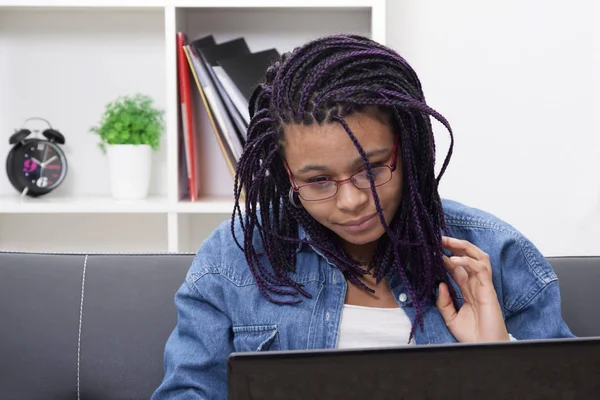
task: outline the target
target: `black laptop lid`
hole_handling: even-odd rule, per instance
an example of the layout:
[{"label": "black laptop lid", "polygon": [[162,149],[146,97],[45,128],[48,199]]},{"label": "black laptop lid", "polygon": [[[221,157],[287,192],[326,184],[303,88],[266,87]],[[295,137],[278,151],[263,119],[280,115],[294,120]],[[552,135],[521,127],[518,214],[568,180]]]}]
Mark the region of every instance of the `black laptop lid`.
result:
[{"label": "black laptop lid", "polygon": [[395,399],[514,399],[518,398],[537,399],[600,399],[600,338],[580,338],[481,344],[467,344],[416,346],[388,349],[302,351],[251,353],[233,353],[228,359],[229,377],[229,400],[283,399]]}]

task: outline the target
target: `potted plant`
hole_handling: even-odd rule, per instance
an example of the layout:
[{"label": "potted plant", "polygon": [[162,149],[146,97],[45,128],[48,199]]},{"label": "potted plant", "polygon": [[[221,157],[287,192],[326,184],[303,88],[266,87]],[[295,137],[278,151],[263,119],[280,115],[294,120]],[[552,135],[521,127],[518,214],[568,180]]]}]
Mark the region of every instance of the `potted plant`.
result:
[{"label": "potted plant", "polygon": [[163,116],[164,111],[154,107],[152,99],[145,95],[137,94],[133,96],[122,96],[106,104],[104,112],[98,125],[90,128],[91,132],[97,134],[100,138],[99,147],[108,157],[111,196],[116,199],[142,199],[146,197],[149,189],[152,152],[158,150],[161,136],[164,128]]}]

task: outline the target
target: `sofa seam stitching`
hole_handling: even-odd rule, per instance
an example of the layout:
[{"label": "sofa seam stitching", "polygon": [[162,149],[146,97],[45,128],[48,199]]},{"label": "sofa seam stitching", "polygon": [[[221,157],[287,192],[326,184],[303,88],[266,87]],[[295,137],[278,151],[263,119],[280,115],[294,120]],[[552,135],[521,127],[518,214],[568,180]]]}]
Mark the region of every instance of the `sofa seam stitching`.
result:
[{"label": "sofa seam stitching", "polygon": [[82,321],[83,313],[83,309],[84,293],[86,272],[87,266],[88,256],[86,253],[84,260],[82,279],[81,294],[80,306],[79,315],[78,340],[77,351],[77,399],[80,400],[80,366],[81,344]]}]

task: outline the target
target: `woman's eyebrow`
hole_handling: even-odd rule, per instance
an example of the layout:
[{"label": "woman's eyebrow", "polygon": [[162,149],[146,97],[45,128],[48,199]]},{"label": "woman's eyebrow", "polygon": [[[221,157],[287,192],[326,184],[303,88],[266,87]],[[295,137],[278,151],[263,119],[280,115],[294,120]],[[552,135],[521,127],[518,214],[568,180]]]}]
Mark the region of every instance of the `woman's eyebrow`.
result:
[{"label": "woman's eyebrow", "polygon": [[308,172],[315,171],[327,171],[327,167],[320,165],[318,165],[308,164],[295,173],[298,174],[304,174]]},{"label": "woman's eyebrow", "polygon": [[[308,172],[317,171],[321,172],[330,170],[326,166],[314,164],[307,164],[295,173],[298,174],[304,174]],[[389,148],[381,148],[380,149],[376,149],[366,152],[367,159],[377,156],[391,152]],[[356,159],[352,162],[351,166],[363,165],[363,159],[359,154]]]},{"label": "woman's eyebrow", "polygon": [[[376,149],[366,152],[366,158],[369,159],[380,155],[389,153],[391,150],[388,148],[379,148],[381,149]],[[352,166],[362,165],[363,164],[363,160],[361,156],[359,154],[356,159],[353,161]]]}]

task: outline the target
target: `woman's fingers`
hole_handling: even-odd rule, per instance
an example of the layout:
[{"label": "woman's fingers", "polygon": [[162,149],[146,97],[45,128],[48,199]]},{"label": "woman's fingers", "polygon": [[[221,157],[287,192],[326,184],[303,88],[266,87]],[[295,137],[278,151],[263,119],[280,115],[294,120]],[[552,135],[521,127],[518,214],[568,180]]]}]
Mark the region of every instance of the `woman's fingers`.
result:
[{"label": "woman's fingers", "polygon": [[477,260],[484,261],[489,260],[489,256],[479,248],[468,241],[452,238],[446,236],[442,236],[442,244],[445,249],[451,250],[454,255],[461,256],[468,256]]},{"label": "woman's fingers", "polygon": [[451,259],[445,256],[443,256],[444,265],[454,281],[456,282],[460,289],[466,301],[471,302],[473,298],[471,291],[468,284],[469,276],[467,272],[464,267],[451,261]]},{"label": "woman's fingers", "polygon": [[489,255],[476,246],[465,240],[456,239],[443,236],[442,241],[444,247],[452,251],[454,256],[450,257],[451,262],[455,265],[464,267],[469,276],[476,274],[481,281],[486,284],[491,281],[491,267]]},{"label": "woman's fingers", "polygon": [[508,336],[504,322],[502,312],[492,280],[492,268],[489,256],[476,246],[467,241],[443,237],[442,239],[443,247],[453,253],[453,257],[442,256],[444,265],[447,270],[460,289],[464,302],[458,312],[454,307],[450,298],[448,284],[442,283],[439,287],[438,299],[436,304],[451,333],[461,342],[472,341],[507,340]]},{"label": "woman's fingers", "polygon": [[456,310],[452,302],[447,285],[444,283],[440,283],[439,288],[439,292],[438,299],[436,305],[445,322],[448,327],[457,315]]},{"label": "woman's fingers", "polygon": [[[491,267],[484,263],[469,257],[465,256],[454,256],[449,258],[452,263],[457,266],[461,266],[465,269],[469,276],[473,275],[477,275],[479,279],[490,278],[491,280]],[[485,279],[486,284],[488,279]]]},{"label": "woman's fingers", "polygon": [[473,259],[469,257],[451,257],[446,259],[445,255],[444,263],[451,275],[458,285],[465,301],[475,307],[479,307],[497,301],[492,279],[491,267],[487,264]]},{"label": "woman's fingers", "polygon": [[448,271],[459,286],[464,283],[465,283],[468,278],[468,274],[465,268],[462,267],[462,265],[454,261],[450,258],[444,255],[443,257],[444,265],[447,271]]}]

